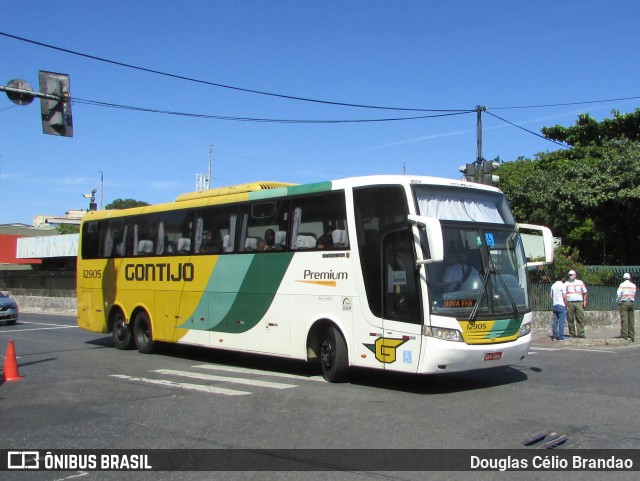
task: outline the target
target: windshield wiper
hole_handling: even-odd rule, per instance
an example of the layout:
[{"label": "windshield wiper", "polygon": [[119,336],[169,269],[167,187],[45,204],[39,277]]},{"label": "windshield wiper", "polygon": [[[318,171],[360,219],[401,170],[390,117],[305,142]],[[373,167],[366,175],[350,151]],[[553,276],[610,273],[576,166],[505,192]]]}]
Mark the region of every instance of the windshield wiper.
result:
[{"label": "windshield wiper", "polygon": [[478,296],[469,317],[469,321],[474,322],[477,318],[481,299],[486,292],[486,287],[491,271],[495,269],[487,265],[485,269],[481,288],[480,288]]},{"label": "windshield wiper", "polygon": [[506,285],[502,276],[498,270],[496,270],[496,276],[500,282],[511,304],[513,312],[514,318],[515,320],[519,314],[519,312],[516,304]]}]

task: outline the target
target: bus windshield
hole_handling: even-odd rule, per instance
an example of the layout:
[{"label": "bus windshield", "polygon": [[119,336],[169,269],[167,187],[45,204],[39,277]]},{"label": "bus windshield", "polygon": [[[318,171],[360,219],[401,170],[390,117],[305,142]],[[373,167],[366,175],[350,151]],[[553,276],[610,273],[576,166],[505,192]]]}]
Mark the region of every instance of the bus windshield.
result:
[{"label": "bus windshield", "polygon": [[473,318],[482,317],[516,317],[530,310],[524,255],[519,234],[511,229],[500,229],[482,226],[442,226],[445,242],[444,263],[427,265],[432,298],[431,307],[434,314]]},{"label": "bus windshield", "polygon": [[431,312],[435,314],[469,318],[506,317],[516,317],[530,310],[524,252],[519,234],[515,231],[515,221],[503,194],[498,192],[447,187],[414,185],[417,206],[421,215],[435,217],[442,221],[444,245],[444,263],[426,265],[431,295]]}]

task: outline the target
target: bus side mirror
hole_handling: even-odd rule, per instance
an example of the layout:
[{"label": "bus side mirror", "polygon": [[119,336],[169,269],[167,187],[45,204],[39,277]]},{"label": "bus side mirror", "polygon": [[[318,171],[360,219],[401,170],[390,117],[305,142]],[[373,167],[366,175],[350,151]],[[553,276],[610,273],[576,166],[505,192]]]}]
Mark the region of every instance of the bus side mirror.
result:
[{"label": "bus side mirror", "polygon": [[[421,265],[433,263],[443,262],[444,258],[444,245],[441,225],[439,220],[435,218],[415,215],[409,215],[408,218],[409,223],[413,226],[422,227],[426,236],[428,251],[430,255],[430,259],[424,259],[418,258],[416,262],[417,265]],[[421,258],[422,248],[418,253]]]},{"label": "bus side mirror", "polygon": [[554,245],[553,236],[549,228],[543,226],[527,224],[518,224],[518,228],[524,249],[527,261],[526,266],[530,269],[539,266],[553,263]]}]

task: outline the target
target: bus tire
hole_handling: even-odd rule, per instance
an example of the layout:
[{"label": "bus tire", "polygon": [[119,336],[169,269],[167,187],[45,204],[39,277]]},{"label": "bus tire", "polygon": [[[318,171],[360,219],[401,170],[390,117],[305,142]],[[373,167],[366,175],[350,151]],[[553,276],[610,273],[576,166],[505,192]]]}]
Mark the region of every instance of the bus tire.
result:
[{"label": "bus tire", "polygon": [[112,336],[114,345],[117,349],[126,350],[133,347],[133,337],[131,331],[131,326],[126,323],[126,319],[124,315],[120,310],[114,314],[114,317],[112,331]]},{"label": "bus tire", "polygon": [[145,354],[149,354],[153,352],[155,347],[155,342],[153,338],[151,323],[148,314],[145,312],[141,312],[136,315],[134,322],[133,336],[134,338],[135,344],[139,352]]},{"label": "bus tire", "polygon": [[344,338],[338,329],[333,326],[329,326],[325,332],[320,347],[320,362],[324,378],[329,382],[334,383],[344,382],[348,376],[348,367],[349,369],[347,347]]}]

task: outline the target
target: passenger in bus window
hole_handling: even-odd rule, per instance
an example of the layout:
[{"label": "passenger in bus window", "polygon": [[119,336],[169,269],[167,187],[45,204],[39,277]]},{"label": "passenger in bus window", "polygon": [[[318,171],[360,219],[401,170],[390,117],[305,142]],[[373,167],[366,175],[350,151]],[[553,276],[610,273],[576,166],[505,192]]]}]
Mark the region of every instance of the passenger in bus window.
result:
[{"label": "passenger in bus window", "polygon": [[319,237],[316,243],[316,248],[320,249],[331,248],[333,247],[333,235],[334,227],[330,224],[327,228],[325,233]]},{"label": "passenger in bus window", "polygon": [[220,239],[216,239],[215,235],[214,235],[213,231],[209,231],[204,239],[200,248],[200,253],[217,253],[221,251],[221,247],[222,243]]},{"label": "passenger in bus window", "polygon": [[269,251],[275,250],[275,231],[272,229],[266,229],[264,236],[264,240],[259,244],[263,248],[258,250]]}]

